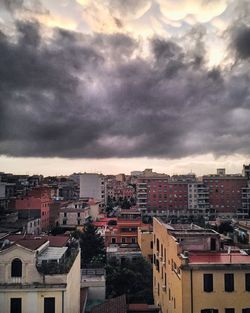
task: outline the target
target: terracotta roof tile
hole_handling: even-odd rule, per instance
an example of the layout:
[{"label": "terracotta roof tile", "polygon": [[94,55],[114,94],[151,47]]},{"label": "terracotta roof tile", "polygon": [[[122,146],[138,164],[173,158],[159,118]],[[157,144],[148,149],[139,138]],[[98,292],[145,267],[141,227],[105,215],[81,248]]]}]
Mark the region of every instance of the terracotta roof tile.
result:
[{"label": "terracotta roof tile", "polygon": [[127,296],[124,295],[111,299],[108,300],[102,304],[95,306],[91,311],[91,313],[126,313],[127,311],[126,301],[126,297]]},{"label": "terracotta roof tile", "polygon": [[31,250],[36,250],[46,242],[47,242],[47,239],[43,238],[44,239],[21,239],[15,242],[15,243]]},{"label": "terracotta roof tile", "polygon": [[[35,235],[22,235],[14,234],[6,237],[6,239],[10,240],[12,242],[17,243],[27,248],[31,249],[32,247],[36,247],[39,243],[43,242],[43,243],[39,245],[42,245],[44,242],[49,241],[49,246],[54,247],[64,247],[67,243],[69,239],[69,236],[61,235],[56,236],[48,235],[43,236]],[[33,248],[36,249],[38,248]]]}]

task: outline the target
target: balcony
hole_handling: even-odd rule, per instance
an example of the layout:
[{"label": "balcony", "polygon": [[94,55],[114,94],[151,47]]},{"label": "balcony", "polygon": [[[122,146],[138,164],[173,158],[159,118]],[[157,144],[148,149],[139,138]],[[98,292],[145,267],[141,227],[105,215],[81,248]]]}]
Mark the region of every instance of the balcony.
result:
[{"label": "balcony", "polygon": [[69,247],[66,251],[65,255],[58,260],[51,259],[39,261],[39,257],[36,265],[38,272],[45,275],[64,274],[67,274],[70,270],[79,252],[79,248],[77,247]]}]

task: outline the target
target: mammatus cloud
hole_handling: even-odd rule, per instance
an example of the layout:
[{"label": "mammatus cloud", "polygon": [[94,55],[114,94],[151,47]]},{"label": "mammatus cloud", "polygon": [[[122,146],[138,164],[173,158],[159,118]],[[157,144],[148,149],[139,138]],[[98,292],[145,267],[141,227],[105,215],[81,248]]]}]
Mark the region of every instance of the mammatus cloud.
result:
[{"label": "mammatus cloud", "polygon": [[235,153],[250,154],[249,136],[250,128],[249,119],[250,75],[248,57],[248,46],[244,44],[249,35],[247,26],[230,30],[231,48],[239,60],[232,69],[222,68],[207,69],[204,31],[202,27],[195,27],[179,42],[160,37],[147,40],[151,51],[145,57],[141,53],[143,42],[124,34],[97,34],[88,35],[55,28],[50,37],[44,36],[44,28],[37,22],[16,22],[17,37],[0,34],[0,154],[12,156],[28,156],[81,158],[134,157],[146,156],[174,158],[209,153],[219,156]]},{"label": "mammatus cloud", "polygon": [[209,21],[215,17],[221,15],[225,10],[227,8],[228,0],[182,0],[178,1],[172,0],[164,1],[166,0],[155,0],[159,3],[162,14],[168,18],[168,19],[176,21],[180,20],[185,19],[191,15],[196,21],[201,23]]}]

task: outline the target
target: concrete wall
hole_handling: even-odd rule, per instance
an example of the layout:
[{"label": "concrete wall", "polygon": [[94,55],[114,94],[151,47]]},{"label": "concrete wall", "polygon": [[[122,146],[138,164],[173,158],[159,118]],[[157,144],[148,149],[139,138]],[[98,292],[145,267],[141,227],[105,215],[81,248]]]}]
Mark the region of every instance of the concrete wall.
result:
[{"label": "concrete wall", "polygon": [[80,198],[93,198],[98,201],[104,201],[104,190],[105,190],[103,178],[98,174],[95,174],[85,173],[81,175],[80,176]]},{"label": "concrete wall", "polygon": [[153,233],[151,232],[141,230],[141,228],[138,228],[138,244],[139,246],[143,257],[150,261],[151,261],[153,253],[153,250],[151,246],[151,242],[153,242]]}]

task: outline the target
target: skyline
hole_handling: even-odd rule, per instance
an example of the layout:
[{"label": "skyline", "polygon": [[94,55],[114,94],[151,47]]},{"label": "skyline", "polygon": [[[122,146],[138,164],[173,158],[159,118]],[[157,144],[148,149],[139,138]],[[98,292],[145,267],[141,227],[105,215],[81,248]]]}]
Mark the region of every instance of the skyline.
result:
[{"label": "skyline", "polygon": [[128,172],[138,169],[151,168],[158,172],[185,173],[192,171],[198,175],[212,173],[219,167],[225,167],[230,172],[240,172],[242,165],[250,163],[250,63],[250,5],[247,1],[219,0],[183,0],[179,1],[167,0],[110,1],[88,0],[35,1],[29,0],[2,0],[0,7],[0,171],[41,173],[54,174],[64,172],[68,174],[78,171],[111,173]]},{"label": "skyline", "polygon": [[[214,162],[211,155],[207,155],[206,158],[208,167],[205,170],[202,160],[194,159],[189,168],[187,168],[185,159],[169,162],[169,160],[147,159],[142,162],[141,159],[136,158],[128,161],[128,159],[122,160],[126,164],[125,167],[114,164],[114,159],[102,160],[87,160],[86,165],[84,163],[81,159],[77,160],[68,160],[57,158],[56,157],[52,163],[51,159],[37,158],[33,161],[33,158],[28,158],[22,159],[22,168],[20,168],[19,161],[15,168],[15,162],[11,161],[10,168],[6,163],[6,172],[17,174],[33,175],[40,174],[46,176],[66,176],[77,172],[97,173],[106,175],[110,174],[111,175],[122,173],[129,175],[131,171],[137,170],[142,171],[147,168],[152,168],[155,172],[168,174],[169,175],[178,175],[192,173],[196,174],[197,176],[201,176],[209,174],[216,174],[217,168],[225,168],[227,174],[242,174],[243,165],[249,165],[248,161],[242,163],[236,155],[234,160],[226,161],[223,158],[217,162],[218,167],[214,167]],[[30,170],[30,163],[34,162],[34,166],[36,166],[36,170]],[[55,162],[58,165],[56,169],[54,166]],[[101,162],[97,168],[97,162]],[[144,167],[144,163],[149,166]],[[7,163],[10,159],[6,159]]]}]

